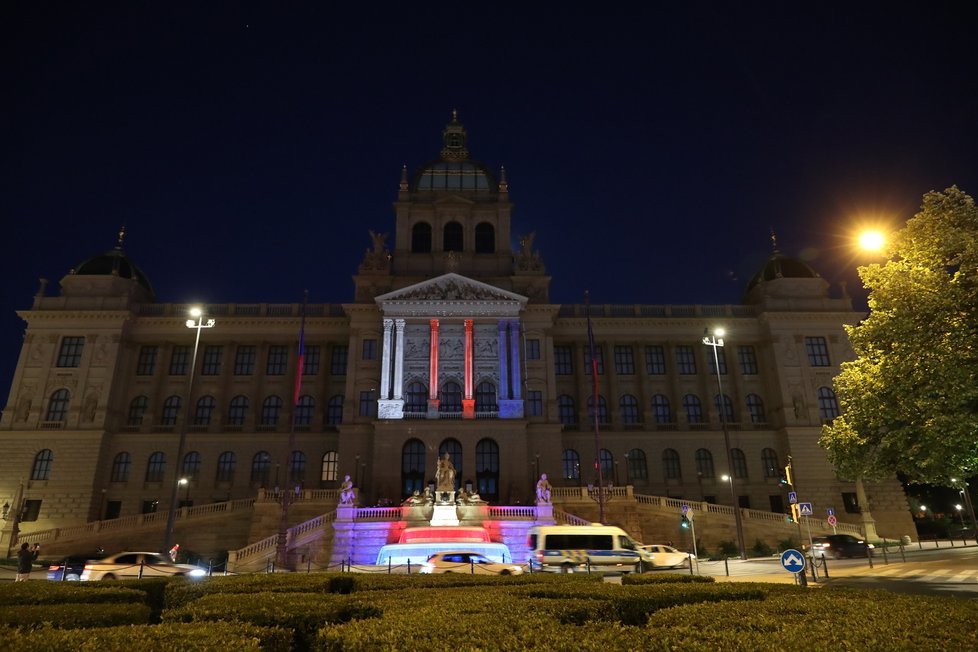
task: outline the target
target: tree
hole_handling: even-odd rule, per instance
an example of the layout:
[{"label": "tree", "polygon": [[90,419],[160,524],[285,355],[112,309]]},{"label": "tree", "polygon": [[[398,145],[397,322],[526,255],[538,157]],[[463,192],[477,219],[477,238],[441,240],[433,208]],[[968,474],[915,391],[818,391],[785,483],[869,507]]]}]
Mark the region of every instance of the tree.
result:
[{"label": "tree", "polygon": [[857,359],[843,364],[834,384],[843,414],[825,427],[820,441],[842,477],[876,479],[901,471],[910,481],[947,485],[952,477],[960,478],[978,471],[978,209],[971,197],[954,187],[924,195],[922,208],[887,245],[887,262],[859,268],[859,274],[869,293],[869,316],[859,324],[846,328]]}]

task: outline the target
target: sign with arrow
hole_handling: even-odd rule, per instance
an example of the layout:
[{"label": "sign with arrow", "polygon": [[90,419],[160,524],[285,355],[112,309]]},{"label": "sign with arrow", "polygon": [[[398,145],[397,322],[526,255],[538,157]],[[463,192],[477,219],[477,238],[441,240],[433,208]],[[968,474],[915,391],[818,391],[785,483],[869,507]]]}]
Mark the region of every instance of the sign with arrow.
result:
[{"label": "sign with arrow", "polygon": [[806,564],[804,556],[798,550],[792,549],[787,549],[782,553],[780,561],[783,567],[790,572],[797,574],[804,571]]}]

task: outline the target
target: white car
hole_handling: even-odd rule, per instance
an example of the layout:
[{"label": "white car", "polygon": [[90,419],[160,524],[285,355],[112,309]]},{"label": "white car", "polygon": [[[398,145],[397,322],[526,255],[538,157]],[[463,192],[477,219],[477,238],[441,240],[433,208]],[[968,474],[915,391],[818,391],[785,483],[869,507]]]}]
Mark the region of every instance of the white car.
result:
[{"label": "white car", "polygon": [[665,545],[641,545],[638,548],[642,563],[647,567],[658,568],[688,568],[696,556],[679,550],[671,546]]},{"label": "white car", "polygon": [[420,573],[457,573],[507,575],[514,575],[523,573],[522,567],[518,565],[495,562],[477,552],[461,550],[454,551],[444,551],[431,555],[421,567]]},{"label": "white car", "polygon": [[191,578],[201,578],[207,576],[207,571],[198,567],[187,564],[178,564],[171,562],[169,558],[162,554],[151,552],[124,552],[99,560],[91,560],[86,563],[80,577],[81,581],[89,581],[181,576]]}]

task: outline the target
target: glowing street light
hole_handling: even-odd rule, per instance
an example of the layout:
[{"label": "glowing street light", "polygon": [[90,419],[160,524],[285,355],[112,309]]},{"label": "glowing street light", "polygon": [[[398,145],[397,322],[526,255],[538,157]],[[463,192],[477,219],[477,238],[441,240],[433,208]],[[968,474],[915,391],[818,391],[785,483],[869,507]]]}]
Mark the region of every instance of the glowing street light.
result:
[{"label": "glowing street light", "polygon": [[[185,324],[187,328],[196,329],[195,341],[190,365],[186,398],[186,406],[183,411],[179,436],[177,454],[175,461],[176,465],[182,464],[186,443],[187,427],[188,427],[195,371],[201,333],[202,329],[215,327],[215,319],[204,320],[202,310],[198,307],[192,307],[189,313],[193,319],[188,319]],[[173,545],[174,531],[178,493],[181,482],[178,480],[173,482],[167,517],[163,551],[170,551]],[[189,482],[187,486],[189,491]]]},{"label": "glowing street light", "polygon": [[881,231],[875,230],[867,230],[861,232],[858,237],[858,243],[861,250],[868,251],[877,252],[882,249],[886,242],[885,236]]},{"label": "glowing street light", "polygon": [[[721,328],[715,328],[712,336],[707,332],[702,341],[706,345],[712,347],[714,360],[714,371],[717,379],[718,393],[716,404],[719,409],[720,420],[722,429],[728,469],[733,468],[729,433],[726,420],[726,405],[723,394],[719,362],[718,348],[724,346],[723,336],[726,332]],[[743,525],[740,507],[737,499],[732,477],[724,476],[729,477],[729,481],[733,503],[740,558],[746,560]]]}]

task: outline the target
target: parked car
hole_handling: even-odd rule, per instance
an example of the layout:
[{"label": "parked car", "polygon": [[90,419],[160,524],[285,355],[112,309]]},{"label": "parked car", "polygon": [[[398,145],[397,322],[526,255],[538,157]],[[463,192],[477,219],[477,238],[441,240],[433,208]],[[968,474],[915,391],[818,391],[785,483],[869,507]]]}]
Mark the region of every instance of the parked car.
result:
[{"label": "parked car", "polygon": [[845,534],[836,534],[812,538],[812,545],[813,556],[817,559],[824,559],[828,556],[838,559],[845,557],[865,557],[872,554],[874,546],[854,536]]},{"label": "parked car", "polygon": [[123,552],[98,560],[89,560],[85,565],[80,577],[82,581],[129,579],[143,577],[153,577],[182,576],[192,578],[201,578],[207,576],[207,571],[198,567],[187,564],[178,564],[171,562],[169,558],[162,554],[153,552]]},{"label": "parked car", "polygon": [[483,555],[474,551],[457,550],[453,551],[441,551],[430,556],[420,569],[420,573],[468,573],[502,575],[513,575],[520,574],[524,571],[520,565],[495,562]]},{"label": "parked car", "polygon": [[695,555],[681,551],[671,546],[665,545],[640,545],[638,548],[642,565],[646,568],[688,568],[694,559],[696,559]]},{"label": "parked car", "polygon": [[47,579],[54,581],[80,581],[85,565],[90,559],[86,557],[76,556],[72,556],[48,567]]}]

